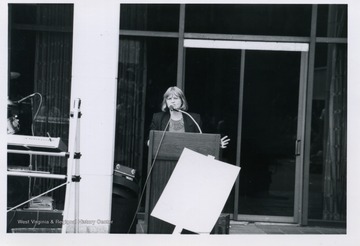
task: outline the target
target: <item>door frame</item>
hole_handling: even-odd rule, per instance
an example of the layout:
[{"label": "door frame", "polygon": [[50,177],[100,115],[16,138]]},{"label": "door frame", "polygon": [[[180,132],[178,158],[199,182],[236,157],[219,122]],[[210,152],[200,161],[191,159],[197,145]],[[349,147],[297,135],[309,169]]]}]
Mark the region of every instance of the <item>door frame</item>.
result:
[{"label": "door frame", "polygon": [[[241,55],[239,97],[238,128],[237,143],[238,149],[241,148],[241,142],[243,99],[244,78],[246,50],[269,51],[280,51],[299,52],[301,53],[299,85],[298,115],[297,128],[297,137],[294,144],[296,160],[295,174],[294,207],[294,211],[293,216],[278,216],[256,215],[242,215],[238,213],[239,195],[239,175],[235,183],[235,193],[234,210],[231,217],[235,220],[258,221],[272,222],[293,223],[301,224],[303,216],[304,197],[307,197],[307,190],[304,190],[304,184],[309,175],[305,175],[304,169],[307,152],[305,152],[305,144],[306,130],[306,123],[307,103],[309,99],[307,93],[308,81],[307,77],[309,45],[308,43],[280,42],[242,41],[227,40],[191,39],[184,39],[183,46],[183,62],[185,65],[186,59],[186,48],[192,48],[215,49],[226,49],[241,50]],[[236,166],[240,166],[240,151],[237,151],[236,162]],[[178,81],[179,85],[184,89],[186,85],[184,81]],[[182,67],[182,79],[185,79],[185,66]]]}]

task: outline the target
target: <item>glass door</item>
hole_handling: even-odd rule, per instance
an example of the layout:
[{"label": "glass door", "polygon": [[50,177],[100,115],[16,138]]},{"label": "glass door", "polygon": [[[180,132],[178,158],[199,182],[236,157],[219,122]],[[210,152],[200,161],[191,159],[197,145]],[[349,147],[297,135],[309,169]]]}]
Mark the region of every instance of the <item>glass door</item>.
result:
[{"label": "glass door", "polygon": [[302,140],[304,132],[304,95],[306,52],[295,52],[291,50],[267,50],[227,48],[210,47],[205,40],[204,47],[186,47],[185,76],[185,91],[190,107],[190,111],[200,113],[203,121],[203,132],[216,133],[229,136],[231,140],[228,148],[222,151],[221,161],[242,167],[240,174],[223,212],[233,214],[234,219],[252,221],[286,222],[293,223],[298,222],[301,201],[302,159]]},{"label": "glass door", "polygon": [[[249,220],[275,220],[292,222],[293,220],[280,217],[294,217],[295,205],[295,198],[297,194],[296,179],[297,175],[295,146],[297,138],[298,127],[300,75],[300,68],[301,54],[297,52],[273,51],[246,51],[244,71],[244,89],[242,108],[241,133],[240,163],[241,169],[238,193],[238,218]],[[269,216],[276,216],[270,219]]]}]

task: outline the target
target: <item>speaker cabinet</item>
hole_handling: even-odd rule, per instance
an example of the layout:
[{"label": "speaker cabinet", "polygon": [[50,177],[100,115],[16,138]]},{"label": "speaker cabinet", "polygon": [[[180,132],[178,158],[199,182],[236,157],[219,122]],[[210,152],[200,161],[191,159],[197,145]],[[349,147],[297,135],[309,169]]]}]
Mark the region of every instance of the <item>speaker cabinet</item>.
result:
[{"label": "speaker cabinet", "polygon": [[126,177],[116,173],[113,176],[113,189],[112,202],[111,217],[112,223],[110,229],[110,233],[136,233],[136,227],[137,221],[136,216],[136,212],[138,201],[138,194],[139,188],[136,182],[128,179]]}]

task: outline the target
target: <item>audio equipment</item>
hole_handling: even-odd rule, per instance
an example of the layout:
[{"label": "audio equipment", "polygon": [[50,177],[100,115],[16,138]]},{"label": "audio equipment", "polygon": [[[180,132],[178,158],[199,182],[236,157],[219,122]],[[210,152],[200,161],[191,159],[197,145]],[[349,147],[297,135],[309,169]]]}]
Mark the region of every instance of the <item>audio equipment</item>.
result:
[{"label": "audio equipment", "polygon": [[31,150],[46,151],[50,151],[59,152],[66,151],[67,147],[66,146],[61,140],[58,136],[57,138],[51,137],[32,136],[28,135],[7,135],[7,144],[9,149],[20,149]]},{"label": "audio equipment", "polygon": [[136,170],[125,166],[120,164],[116,164],[115,166],[114,173],[125,177],[126,178],[130,180],[134,180],[132,179],[135,178],[136,172]]}]

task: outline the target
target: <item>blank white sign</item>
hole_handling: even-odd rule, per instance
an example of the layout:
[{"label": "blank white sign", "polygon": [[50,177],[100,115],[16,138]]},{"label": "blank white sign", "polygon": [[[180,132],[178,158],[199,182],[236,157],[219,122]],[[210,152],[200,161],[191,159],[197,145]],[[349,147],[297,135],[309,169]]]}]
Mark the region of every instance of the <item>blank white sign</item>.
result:
[{"label": "blank white sign", "polygon": [[239,167],[216,160],[212,157],[203,155],[188,149],[185,147],[172,174],[165,188],[153,210],[151,215],[166,222],[173,224],[179,228],[183,228],[198,233],[210,233],[220,215],[230,193],[241,167]]}]

